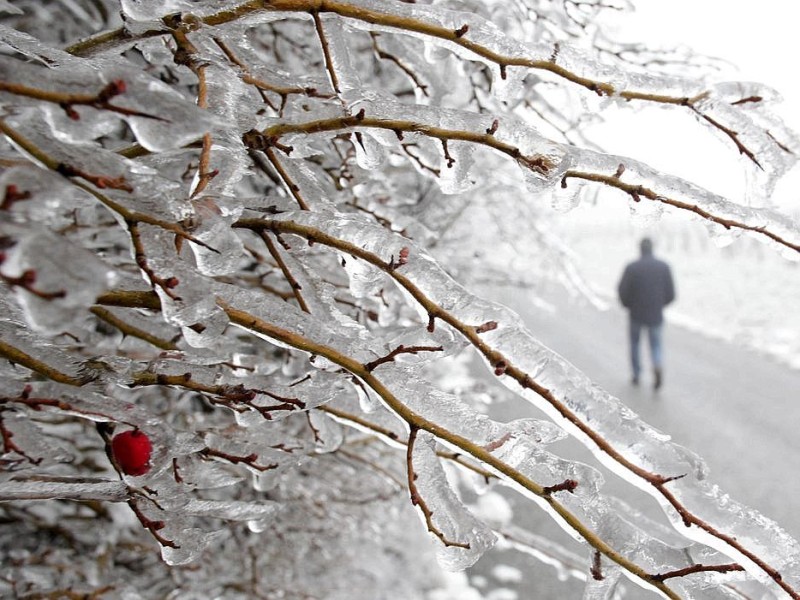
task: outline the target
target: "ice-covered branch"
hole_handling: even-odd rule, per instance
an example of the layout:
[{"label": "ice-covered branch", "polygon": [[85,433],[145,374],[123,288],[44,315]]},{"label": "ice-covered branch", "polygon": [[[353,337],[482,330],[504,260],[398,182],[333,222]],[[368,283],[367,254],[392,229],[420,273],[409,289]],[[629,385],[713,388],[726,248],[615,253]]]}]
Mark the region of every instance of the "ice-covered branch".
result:
[{"label": "ice-covered branch", "polygon": [[[571,178],[598,183],[620,190],[630,196],[636,203],[644,199],[660,203],[693,213],[704,219],[717,224],[729,230],[734,229],[751,232],[764,236],[779,244],[800,253],[800,242],[794,241],[787,236],[798,233],[796,224],[786,223],[783,229],[787,230],[787,235],[780,235],[772,230],[776,225],[780,226],[776,221],[787,219],[756,209],[745,209],[717,201],[716,209],[733,210],[740,213],[746,213],[747,221],[730,218],[714,213],[712,208],[704,208],[702,204],[674,198],[658,193],[653,187],[640,183],[630,183],[622,180],[621,173],[613,175],[569,169],[562,176],[562,187],[567,187]],[[659,181],[654,181],[653,186],[657,185]]]},{"label": "ice-covered branch", "polygon": [[[498,68],[501,79],[506,79],[509,68],[546,72],[602,96],[618,97],[626,101],[640,101],[688,108],[704,122],[732,140],[739,151],[750,159],[756,166],[761,167],[756,152],[742,141],[739,133],[706,110],[703,104],[710,91],[692,80],[649,78],[637,73],[626,73],[619,84],[619,73],[614,81],[606,68],[601,62],[576,53],[567,53],[559,43],[555,51],[547,44],[539,44],[531,48],[506,37],[498,30],[489,26],[481,17],[465,13],[437,11],[423,7],[410,6],[402,2],[376,4],[367,0],[340,1],[336,0],[272,0],[265,2],[252,0],[232,8],[191,18],[211,27],[218,27],[262,12],[297,13],[308,15],[314,22],[318,33],[322,31],[319,15],[329,13],[351,20],[370,29],[393,31],[435,40],[464,56],[486,62]],[[67,48],[68,52],[80,56],[135,41],[136,37],[121,29],[96,36]],[[162,19],[165,33],[181,29],[182,23],[168,16]],[[323,46],[327,68],[331,73],[332,61],[323,33]],[[142,36],[158,35],[152,30],[146,30]],[[570,55],[566,60],[559,61],[562,55]],[[339,86],[333,73],[333,86]],[[740,98],[729,104],[734,107]]]},{"label": "ice-covered branch", "polygon": [[539,497],[571,528],[577,532],[599,552],[621,566],[632,575],[653,586],[670,598],[678,598],[673,591],[662,583],[655,581],[650,574],[615,550],[593,532],[541,485],[531,480],[520,472],[497,458],[493,454],[472,441],[451,432],[441,426],[422,417],[408,408],[387,388],[385,384],[359,362],[342,354],[335,349],[318,343],[301,335],[284,330],[220,300],[221,304],[233,323],[259,334],[278,340],[302,351],[325,357],[359,378],[378,394],[390,409],[409,425],[412,430],[423,430],[452,446],[456,447],[500,473],[511,481]]},{"label": "ice-covered branch", "polygon": [[[538,381],[536,373],[541,372],[542,366],[557,359],[552,356],[539,356],[535,372],[519,366],[513,358],[486,338],[486,327],[467,323],[429,296],[415,280],[416,276],[425,278],[424,287],[434,290],[444,298],[453,297],[454,285],[429,259],[413,252],[403,271],[392,269],[389,260],[366,249],[367,239],[363,225],[358,228],[361,242],[357,244],[329,234],[321,228],[289,220],[254,220],[240,221],[242,227],[265,227],[279,233],[292,233],[336,249],[368,262],[385,272],[407,291],[427,314],[431,324],[436,320],[441,320],[457,331],[476,348],[498,375],[514,380],[524,390],[530,390],[547,403],[551,412],[568,427],[577,430],[579,438],[600,450],[601,458],[609,459],[645,483],[647,488],[674,510],[687,530],[695,528],[715,540],[718,547],[726,547],[733,556],[742,556],[791,594],[797,594],[793,587],[768,560],[761,557],[736,536],[725,532],[694,512],[680,500],[682,493],[673,491],[669,486],[685,473],[661,473],[641,464],[641,458],[619,450],[613,440],[620,434],[606,429],[602,423],[593,423],[596,419],[583,414],[583,406]],[[518,332],[502,343],[509,351],[518,352],[508,345],[514,339],[521,345],[524,335]],[[386,249],[387,234],[381,229],[375,231],[382,247]],[[563,369],[569,372],[572,368],[562,364]],[[499,342],[506,336],[500,331]],[[489,331],[496,332],[498,327],[490,327]],[[575,378],[577,373],[565,377]],[[558,387],[564,384],[556,380]]]},{"label": "ice-covered branch", "polygon": [[[796,252],[800,252],[800,241],[794,241],[791,237],[800,237],[799,227],[787,218],[767,211],[742,207],[679,179],[660,174],[636,161],[617,157],[621,162],[614,174],[605,174],[582,170],[581,165],[593,166],[608,163],[611,157],[586,150],[578,150],[565,147],[559,150],[564,154],[561,163],[567,165],[561,176],[561,187],[567,187],[570,177],[619,189],[638,201],[643,198],[695,214],[727,229],[738,229],[764,236]],[[419,133],[446,142],[450,140],[464,141],[487,147],[513,158],[520,166],[547,180],[552,179],[552,173],[559,173],[559,164],[550,155],[550,148],[541,152],[525,153],[520,146],[503,141],[497,134],[497,120],[484,131],[438,127],[419,121],[372,117],[363,109],[356,115],[298,123],[284,123],[272,126],[257,135],[253,132],[246,134],[245,142],[255,149],[268,149],[284,136],[300,134],[310,135],[319,133],[363,128],[393,131],[401,141],[403,132]],[[629,166],[637,165],[637,169],[628,168],[628,174],[639,175],[640,183],[624,182],[621,176]],[[685,199],[668,197],[674,193],[685,194]],[[729,217],[725,215],[743,215],[739,218]],[[538,140],[544,146],[548,141]]]},{"label": "ice-covered branch", "polygon": [[[354,589],[392,589],[398,597],[418,597],[409,573],[433,551],[447,570],[470,567],[501,538],[586,580],[588,598],[610,593],[622,575],[663,597],[728,598],[739,582],[800,599],[800,546],[774,523],[733,501],[708,482],[703,461],[656,430],[538,341],[516,314],[467,290],[483,282],[531,284],[574,277],[542,204],[573,205],[581,189],[616,189],[634,208],[650,202],[800,253],[800,227],[787,214],[735,203],[631,158],[612,155],[586,141],[586,123],[607,108],[655,104],[688,114],[738,151],[763,194],[796,160],[800,143],[769,110],[778,95],[758,84],[714,82],[694,73],[673,78],[654,63],[675,58],[649,52],[627,61],[636,48],[606,38],[598,14],[628,5],[615,0],[519,1],[282,0],[122,1],[117,14],[107,2],[75,0],[16,14],[1,0],[0,66],[0,322],[0,499],[8,508],[0,525],[0,562],[16,561],[0,581],[0,594],[24,588],[34,594],[69,587],[62,564],[74,563],[75,576],[115,579],[93,565],[98,535],[117,543],[107,564],[122,564],[118,552],[130,553],[143,564],[130,588],[157,589],[162,578],[179,594],[272,594],[342,598]],[[505,485],[539,507],[582,546],[583,559],[539,540],[463,501],[460,497]],[[600,468],[621,476],[660,502],[664,523],[652,521],[608,493]],[[43,510],[69,537],[66,552],[37,553],[50,545],[46,522],[21,502],[52,498]],[[530,402],[551,419],[494,420],[492,401]],[[556,454],[567,431],[593,452],[598,468]],[[323,590],[297,578],[299,562],[328,575]],[[124,27],[92,35],[60,51],[59,45],[117,22]],[[127,528],[104,504],[126,501]],[[173,569],[204,557],[190,578]],[[140,543],[157,541],[163,563]],[[28,585],[29,565],[43,584]],[[416,515],[423,526],[405,527]]]},{"label": "ice-covered branch", "polygon": [[5,92],[34,99],[57,104],[62,107],[71,120],[80,120],[80,114],[74,110],[73,106],[89,106],[99,110],[106,110],[128,116],[135,116],[159,120],[165,120],[160,117],[136,110],[126,108],[113,104],[109,101],[116,96],[124,94],[126,87],[124,80],[117,80],[108,84],[96,94],[76,94],[45,90],[9,81],[0,81],[0,92]]}]

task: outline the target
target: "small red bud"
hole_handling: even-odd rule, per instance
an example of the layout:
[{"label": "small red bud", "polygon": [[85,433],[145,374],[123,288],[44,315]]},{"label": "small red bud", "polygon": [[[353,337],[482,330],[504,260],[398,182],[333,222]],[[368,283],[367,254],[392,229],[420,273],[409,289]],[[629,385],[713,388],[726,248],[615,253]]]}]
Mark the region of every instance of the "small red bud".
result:
[{"label": "small red bud", "polygon": [[146,474],[150,469],[150,460],[152,449],[152,445],[148,436],[139,429],[122,432],[114,437],[111,444],[114,459],[124,474],[136,476]]}]

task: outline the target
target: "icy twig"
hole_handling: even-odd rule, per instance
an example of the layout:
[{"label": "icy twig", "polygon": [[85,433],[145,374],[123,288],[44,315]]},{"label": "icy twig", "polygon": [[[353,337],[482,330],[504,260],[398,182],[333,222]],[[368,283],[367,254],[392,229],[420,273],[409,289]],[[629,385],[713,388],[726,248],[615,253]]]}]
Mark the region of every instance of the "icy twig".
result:
[{"label": "icy twig", "polygon": [[173,276],[167,278],[163,278],[157,275],[154,270],[150,267],[142,240],[138,222],[129,220],[127,223],[131,241],[134,251],[134,257],[136,264],[146,276],[154,288],[157,286],[163,290],[165,294],[174,300],[179,301],[182,299],[172,290],[179,284],[179,280]]},{"label": "icy twig", "polygon": [[[16,444],[13,440],[14,433],[6,427],[3,415],[5,409],[0,407],[0,438],[2,438],[3,450],[4,455],[16,454],[34,465],[37,465],[41,463],[42,459],[41,457],[37,458],[32,457]],[[10,458],[5,458],[4,461],[10,461]]]},{"label": "icy twig", "polygon": [[338,78],[334,65],[330,50],[329,44],[325,33],[322,21],[317,11],[311,11],[311,15],[313,19],[316,31],[322,50],[326,69],[330,78],[331,84],[337,95],[341,94]]},{"label": "icy twig", "polygon": [[437,528],[433,522],[433,513],[427,505],[418,490],[415,482],[417,477],[414,471],[413,464],[413,452],[419,428],[412,425],[409,432],[407,447],[407,471],[408,479],[407,483],[411,499],[412,504],[420,509],[424,517],[428,531],[437,537],[446,546],[451,546],[469,549],[471,545],[467,542],[460,542],[449,540],[441,530]]},{"label": "icy twig", "polygon": [[116,328],[126,336],[136,337],[154,346],[163,350],[175,350],[179,347],[173,341],[160,338],[142,329],[128,323],[115,315],[107,309],[99,306],[94,306],[89,309],[95,316]]},{"label": "icy twig", "polygon": [[[52,300],[62,298],[66,296],[65,290],[58,290],[50,292],[43,291],[35,287],[37,277],[35,269],[27,269],[18,276],[10,276],[0,272],[0,280],[11,288],[17,287],[24,290],[33,295],[44,300]],[[2,254],[0,252],[0,264],[4,263]]]},{"label": "icy twig", "polygon": [[443,141],[465,141],[489,147],[512,158],[527,168],[542,175],[547,175],[555,166],[549,158],[543,155],[524,155],[518,147],[498,140],[493,134],[455,129],[449,129],[410,120],[373,118],[367,115],[365,110],[361,109],[357,115],[318,120],[301,123],[280,123],[269,127],[262,131],[259,137],[244,141],[246,145],[256,142],[266,148],[273,146],[283,136],[290,134],[310,134],[358,128],[373,128],[399,132],[414,132]]},{"label": "icy twig", "polygon": [[375,32],[370,32],[372,43],[372,47],[375,54],[380,60],[388,60],[394,64],[408,76],[424,96],[429,97],[429,94],[427,90],[428,86],[424,84],[412,69],[406,65],[396,56],[388,52],[381,47],[378,42],[379,34]]},{"label": "icy twig", "polygon": [[[127,221],[152,225],[173,233],[180,238],[185,239],[208,249],[213,252],[218,252],[206,243],[198,239],[185,230],[180,224],[164,220],[145,213],[129,209],[100,192],[97,188],[104,189],[109,188],[132,192],[133,190],[125,180],[124,176],[114,177],[89,174],[61,162],[55,159],[2,119],[0,119],[0,131],[34,158],[45,167],[69,179],[72,184],[93,196],[110,210],[119,215]],[[83,181],[75,180],[76,177],[94,185],[87,185]]]},{"label": "icy twig", "polygon": [[416,355],[420,352],[439,352],[443,351],[443,346],[409,346],[399,345],[386,355],[375,360],[365,363],[364,367],[370,372],[382,364],[394,361],[397,356],[403,354],[412,354]]},{"label": "icy twig", "polygon": [[290,286],[291,292],[303,312],[310,312],[307,304],[302,294],[302,287],[292,273],[279,251],[277,247],[266,231],[257,232],[280,269]]},{"label": "icy twig", "polygon": [[106,85],[97,94],[79,94],[45,90],[14,82],[0,81],[0,91],[60,105],[71,120],[80,120],[80,114],[74,110],[73,106],[89,106],[98,110],[104,110],[126,116],[134,116],[162,121],[166,121],[166,119],[137,110],[121,107],[113,104],[109,100],[126,92],[126,83],[122,80],[114,80]]},{"label": "icy twig", "polygon": [[[236,385],[220,384],[206,384],[193,379],[191,372],[175,375],[144,371],[134,374],[132,386],[136,387],[147,386],[172,386],[197,392],[202,394],[214,404],[225,406],[235,411],[240,412],[251,410],[258,412],[267,420],[272,420],[272,412],[279,411],[293,411],[305,409],[306,403],[297,398],[289,398],[272,393],[266,390],[246,388],[243,384]],[[279,403],[266,407],[252,401],[260,394],[267,396]]]},{"label": "icy twig", "polygon": [[159,505],[151,498],[144,496],[140,493],[136,493],[131,496],[127,503],[144,528],[148,530],[155,540],[162,546],[177,549],[181,547],[175,541],[167,539],[159,533],[167,524],[163,521],[150,519],[142,510],[139,506],[140,498],[144,498],[157,506]]},{"label": "icy twig", "polygon": [[800,253],[800,243],[796,243],[770,231],[767,227],[749,225],[745,223],[715,215],[709,211],[695,204],[667,197],[659,194],[655,190],[640,184],[623,182],[618,174],[611,175],[573,170],[567,170],[562,177],[562,187],[566,187],[568,179],[573,178],[599,183],[618,189],[626,193],[635,201],[639,201],[643,198],[675,207],[695,214],[709,221],[720,225],[727,229],[735,228],[765,236],[777,243]]},{"label": "icy twig", "polygon": [[95,478],[52,476],[43,474],[23,477],[18,475],[8,481],[4,481],[0,494],[0,502],[20,500],[48,500],[54,497],[67,500],[114,502],[126,502],[129,498],[128,488],[123,482],[106,479]]},{"label": "icy twig", "polygon": [[[206,76],[207,64],[197,59],[197,49],[188,38],[188,28],[177,28],[171,33],[177,47],[174,53],[176,63],[185,65],[194,73],[198,80],[197,106],[205,110],[208,106],[208,92]],[[218,173],[218,170],[210,170],[210,158],[212,143],[212,136],[208,132],[203,135],[202,144],[198,167],[197,184],[191,195],[193,197],[198,196]]]},{"label": "icy twig", "polygon": [[201,455],[209,459],[214,458],[226,461],[232,464],[243,464],[256,471],[263,472],[275,469],[279,466],[275,463],[264,465],[257,463],[259,457],[256,453],[252,453],[246,456],[238,456],[207,447],[200,451]]},{"label": "icy twig", "polygon": [[[328,405],[323,405],[316,408],[327,413],[339,422],[343,423],[350,427],[369,432],[391,446],[402,445],[407,445],[409,441],[400,439],[398,435],[391,430],[369,421],[359,416]],[[481,475],[487,482],[492,479],[497,479],[495,474],[473,463],[465,461],[461,455],[455,452],[438,449],[435,454],[441,458],[451,461],[466,469]]]},{"label": "icy twig", "polygon": [[[63,373],[47,364],[43,361],[27,353],[0,339],[0,356],[2,356],[12,363],[19,364],[41,375],[50,380],[75,386],[80,386],[87,382],[84,379]],[[4,397],[0,402],[9,400]]]},{"label": "icy twig", "polygon": [[302,210],[309,210],[309,207],[300,192],[300,188],[293,180],[283,166],[273,150],[273,146],[279,148],[287,154],[291,152],[292,148],[286,146],[269,143],[265,140],[260,132],[253,130],[247,132],[242,136],[242,140],[245,145],[253,151],[262,151],[272,166],[278,174],[280,179],[295,199]]},{"label": "icy twig", "polygon": [[[552,60],[505,54],[489,46],[472,40],[468,34],[469,24],[453,29],[406,14],[396,6],[389,5],[383,11],[339,0],[272,0],[266,2],[251,0],[235,7],[201,17],[199,21],[208,26],[222,25],[262,11],[271,11],[305,13],[317,20],[320,13],[330,13],[379,27],[437,39],[450,43],[467,51],[486,62],[495,64],[499,69],[501,78],[506,79],[508,66],[548,72],[557,77],[582,87],[601,96],[617,96],[623,99],[686,107],[698,114],[713,127],[719,129],[734,141],[738,149],[760,167],[753,152],[744,147],[736,135],[731,135],[732,130],[700,111],[696,105],[706,94],[702,93],[691,96],[674,95],[640,91],[633,89],[622,89],[614,83],[582,75]],[[101,34],[68,47],[66,51],[79,56],[109,49],[136,39],[122,28]],[[151,30],[142,33],[143,37],[154,35]],[[475,16],[475,21],[481,21],[481,17]]]},{"label": "icy twig", "polygon": [[709,565],[695,564],[682,569],[654,575],[654,578],[663,581],[670,578],[683,577],[696,573],[711,572],[723,573],[732,572],[739,572],[745,570],[742,566],[733,562],[732,564],[714,565]]},{"label": "icy twig", "polygon": [[607,456],[654,488],[677,512],[687,527],[695,526],[721,541],[751,561],[793,597],[800,597],[783,578],[778,571],[732,536],[723,532],[687,509],[666,486],[676,479],[676,475],[662,475],[648,471],[627,458],[548,389],[537,382],[527,373],[518,367],[498,350],[483,340],[477,332],[476,327],[463,322],[427,297],[411,279],[397,270],[390,269],[387,262],[377,255],[344,240],[331,236],[316,228],[290,221],[252,219],[239,221],[238,226],[260,228],[265,227],[280,233],[290,233],[314,239],[318,243],[327,245],[362,259],[385,271],[413,297],[427,312],[432,323],[434,319],[440,319],[462,334],[484,357],[490,365],[495,366],[495,372],[516,380],[522,388],[529,389],[548,402],[564,419],[583,433]]}]

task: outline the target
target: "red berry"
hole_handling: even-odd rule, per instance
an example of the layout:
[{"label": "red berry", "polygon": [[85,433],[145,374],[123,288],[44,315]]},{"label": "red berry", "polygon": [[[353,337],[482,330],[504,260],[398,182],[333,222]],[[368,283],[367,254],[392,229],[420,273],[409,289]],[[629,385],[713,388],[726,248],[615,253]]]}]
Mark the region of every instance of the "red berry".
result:
[{"label": "red berry", "polygon": [[152,450],[152,446],[149,437],[144,433],[137,429],[123,432],[114,437],[111,444],[113,457],[121,470],[126,474],[136,476],[145,474],[150,468],[149,462]]}]

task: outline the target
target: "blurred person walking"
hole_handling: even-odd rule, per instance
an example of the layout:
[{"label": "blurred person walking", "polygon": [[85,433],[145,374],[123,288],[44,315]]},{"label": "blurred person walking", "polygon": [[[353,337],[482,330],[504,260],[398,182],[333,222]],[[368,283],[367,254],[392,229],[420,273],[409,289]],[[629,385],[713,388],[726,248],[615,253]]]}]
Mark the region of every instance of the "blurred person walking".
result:
[{"label": "blurred person walking", "polygon": [[658,390],[663,383],[662,331],[663,327],[663,308],[675,299],[675,289],[669,264],[653,256],[653,242],[648,238],[643,238],[640,243],[641,255],[639,259],[627,265],[618,286],[618,293],[621,304],[629,310],[629,329],[630,357],[633,375],[632,383],[638,386],[641,372],[640,339],[642,330],[646,329],[649,341],[650,353],[654,374],[654,389]]}]

